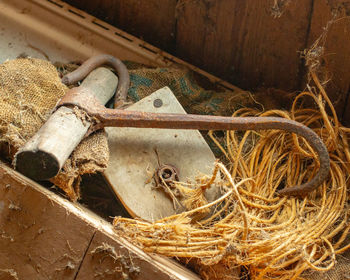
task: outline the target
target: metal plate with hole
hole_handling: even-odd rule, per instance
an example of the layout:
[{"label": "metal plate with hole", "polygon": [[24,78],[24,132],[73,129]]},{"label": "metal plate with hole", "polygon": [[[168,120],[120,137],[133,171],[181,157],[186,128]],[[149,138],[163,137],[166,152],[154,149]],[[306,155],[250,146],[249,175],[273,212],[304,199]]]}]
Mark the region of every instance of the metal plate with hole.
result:
[{"label": "metal plate with hole", "polygon": [[[195,130],[152,129],[142,128],[118,128],[110,127],[105,129],[108,134],[110,153],[110,163],[104,174],[115,193],[131,215],[150,221],[157,220],[175,213],[173,202],[165,192],[155,186],[153,175],[160,165],[168,164],[177,168],[180,181],[193,180],[195,176],[202,174],[211,174],[215,160],[214,155],[200,133]],[[128,110],[165,113],[186,113],[169,88],[165,87],[159,90],[128,108]],[[216,194],[214,189],[207,193],[207,198],[212,201]]]}]

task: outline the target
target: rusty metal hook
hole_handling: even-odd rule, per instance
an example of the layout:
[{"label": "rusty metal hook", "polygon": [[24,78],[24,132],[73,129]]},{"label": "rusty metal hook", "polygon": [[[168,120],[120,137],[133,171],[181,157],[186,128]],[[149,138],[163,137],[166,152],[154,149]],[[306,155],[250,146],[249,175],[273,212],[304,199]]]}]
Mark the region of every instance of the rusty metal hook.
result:
[{"label": "rusty metal hook", "polygon": [[[96,100],[93,96],[80,93],[79,88],[73,88],[66,93],[59,103],[57,107],[64,106],[77,106],[86,112],[95,119],[95,123],[89,128],[89,133],[107,126],[118,127],[154,128],[177,129],[219,130],[263,130],[276,129],[294,133],[305,138],[316,152],[319,158],[320,167],[316,175],[308,182],[299,186],[285,188],[277,193],[281,195],[298,196],[303,196],[319,187],[328,176],[330,168],[330,161],[328,152],[326,147],[318,135],[312,130],[306,126],[296,121],[278,117],[232,117],[210,116],[204,115],[153,113],[144,112],[126,111],[118,109],[110,109],[106,108]],[[96,67],[105,62],[110,63],[115,61],[114,57],[104,55],[90,59],[79,68],[75,71],[62,78],[64,81],[68,75],[67,81],[76,80],[72,76],[81,78]],[[124,68],[120,66],[120,60],[116,60],[119,62],[115,65],[119,67],[117,73],[121,73],[120,80],[122,84],[118,93],[118,100],[125,100],[127,85],[125,75]]]},{"label": "rusty metal hook", "polygon": [[74,71],[62,77],[61,82],[66,85],[70,85],[82,80],[92,71],[98,67],[103,65],[107,65],[112,66],[115,70],[119,79],[115,95],[114,108],[118,108],[122,106],[126,100],[130,82],[128,70],[121,60],[113,56],[105,54],[101,54],[92,57],[87,60],[78,68]]}]

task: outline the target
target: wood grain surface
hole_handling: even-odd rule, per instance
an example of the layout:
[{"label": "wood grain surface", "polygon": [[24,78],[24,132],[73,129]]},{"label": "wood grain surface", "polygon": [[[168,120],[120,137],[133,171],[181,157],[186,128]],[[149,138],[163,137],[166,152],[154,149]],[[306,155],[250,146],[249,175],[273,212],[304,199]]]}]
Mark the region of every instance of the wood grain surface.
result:
[{"label": "wood grain surface", "polygon": [[324,53],[320,62],[326,66],[325,69],[328,73],[329,81],[326,86],[326,89],[337,110],[339,117],[343,118],[346,123],[350,125],[350,105],[348,101],[348,96],[350,88],[350,5],[350,1],[322,0],[314,1],[313,13],[308,41],[308,46],[310,46],[325,32],[325,39],[320,42],[319,46],[324,48]]},{"label": "wood grain surface", "polygon": [[156,257],[145,253],[113,232],[112,225],[80,205],[72,203],[48,190],[20,174],[0,161],[0,279],[46,279],[121,279],[200,280],[197,276],[174,261],[160,256]]},{"label": "wood grain surface", "polygon": [[301,57],[302,52],[313,44],[322,33],[330,20],[336,19],[329,29],[324,46],[324,55],[322,62],[327,68],[330,79],[327,90],[336,107],[339,117],[344,117],[344,121],[350,122],[350,105],[348,101],[350,78],[350,34],[350,0],[268,0],[264,1],[256,0],[222,0],[218,1],[202,0],[165,0],[161,1],[151,0],[144,1],[130,0],[100,0],[96,1],[66,0],[66,2],[86,11],[183,59],[246,90],[271,87],[289,91],[299,91],[304,89],[307,78],[307,70]]},{"label": "wood grain surface", "polygon": [[175,32],[176,25],[175,10],[177,0],[120,0],[97,0],[93,1],[75,0],[70,0],[66,2],[99,18],[113,25],[158,47],[169,52],[174,52]]},{"label": "wood grain surface", "polygon": [[287,90],[295,90],[298,84],[300,67],[300,52],[305,46],[309,15],[312,1],[306,0],[292,1],[285,9],[281,16],[276,16],[272,8],[274,1],[259,1],[253,0],[241,1],[223,0],[207,2],[184,1],[178,18],[177,37],[177,55],[185,59],[190,59],[190,62],[218,75],[244,89],[251,89],[259,87],[275,87]]}]

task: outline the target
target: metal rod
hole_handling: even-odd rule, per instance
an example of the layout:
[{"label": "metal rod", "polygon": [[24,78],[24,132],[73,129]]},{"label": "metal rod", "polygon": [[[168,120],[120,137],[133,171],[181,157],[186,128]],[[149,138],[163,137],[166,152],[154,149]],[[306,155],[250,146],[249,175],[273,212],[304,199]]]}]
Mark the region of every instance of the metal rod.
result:
[{"label": "metal rod", "polygon": [[58,106],[69,105],[78,107],[86,111],[92,117],[96,119],[95,125],[90,128],[90,132],[107,126],[120,127],[153,128],[176,129],[218,130],[262,130],[277,129],[297,134],[305,138],[318,155],[320,166],[318,173],[308,182],[299,186],[290,187],[279,191],[279,194],[284,195],[302,196],[316,189],[327,178],[330,168],[330,161],[328,152],[326,147],[318,135],[313,130],[298,122],[280,117],[230,117],[184,114],[164,114],[143,112],[127,111],[115,109],[108,109],[103,106],[92,96],[80,95],[78,90],[71,90],[62,99]]}]

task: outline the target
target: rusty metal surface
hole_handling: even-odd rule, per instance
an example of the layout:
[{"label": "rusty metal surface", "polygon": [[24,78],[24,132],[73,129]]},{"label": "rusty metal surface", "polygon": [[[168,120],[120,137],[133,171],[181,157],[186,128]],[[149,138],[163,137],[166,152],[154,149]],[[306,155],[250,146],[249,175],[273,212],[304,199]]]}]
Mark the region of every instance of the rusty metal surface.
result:
[{"label": "rusty metal surface", "polygon": [[92,57],[85,61],[79,68],[72,72],[64,76],[61,81],[66,85],[70,85],[75,83],[85,78],[90,72],[98,67],[103,65],[107,65],[112,66],[115,70],[119,79],[119,80],[115,96],[114,108],[118,108],[122,106],[126,99],[129,86],[130,82],[129,75],[128,71],[125,65],[117,58],[111,55],[101,54]]},{"label": "rusty metal surface", "polygon": [[178,206],[183,207],[181,203],[176,198],[181,196],[180,190],[176,188],[174,181],[179,181],[179,172],[177,168],[173,165],[169,164],[164,164],[160,166],[159,166],[154,175],[153,176],[154,179],[156,184],[156,188],[161,188],[169,195],[173,202],[174,209],[178,209]]},{"label": "rusty metal surface", "polygon": [[[317,174],[308,182],[299,186],[295,186],[283,189],[278,193],[282,195],[303,196],[319,187],[329,174],[330,166],[330,161],[327,149],[318,135],[312,130],[299,122],[279,117],[228,117],[201,115],[181,114],[161,114],[144,112],[126,111],[118,109],[110,109],[106,108],[94,97],[78,88],[73,88],[62,98],[57,107],[64,106],[76,106],[86,112],[93,119],[93,123],[88,132],[89,133],[107,126],[112,127],[160,128],[171,129],[221,130],[266,130],[273,129],[282,130],[296,134],[305,138],[318,155],[320,167]],[[113,57],[106,55],[93,57],[86,62],[78,69],[62,79],[71,83],[82,78],[95,67],[102,65],[104,63],[114,61]],[[122,70],[122,76],[118,77],[123,84],[119,89],[118,94],[118,100],[125,100],[129,77],[127,80],[124,75],[129,75]]]},{"label": "rusty metal surface", "polygon": [[157,185],[162,185],[160,184],[164,183],[168,185],[171,184],[175,181],[179,181],[179,172],[177,168],[173,165],[169,164],[164,164],[160,166],[159,166],[154,175],[154,179],[155,179]]}]

